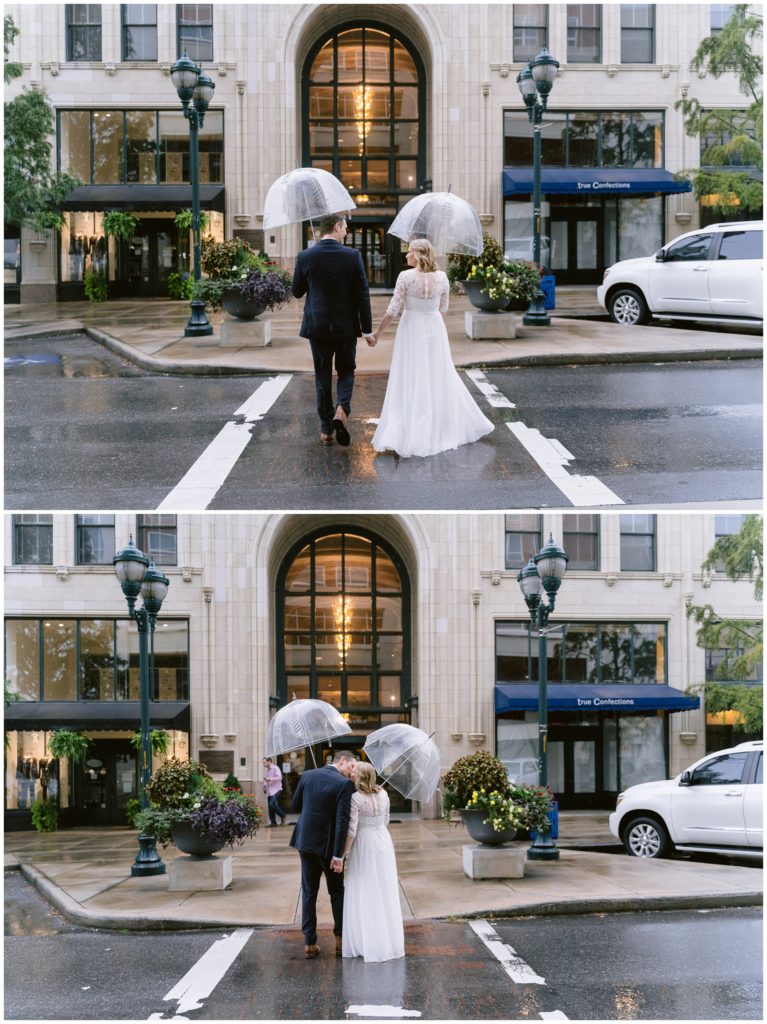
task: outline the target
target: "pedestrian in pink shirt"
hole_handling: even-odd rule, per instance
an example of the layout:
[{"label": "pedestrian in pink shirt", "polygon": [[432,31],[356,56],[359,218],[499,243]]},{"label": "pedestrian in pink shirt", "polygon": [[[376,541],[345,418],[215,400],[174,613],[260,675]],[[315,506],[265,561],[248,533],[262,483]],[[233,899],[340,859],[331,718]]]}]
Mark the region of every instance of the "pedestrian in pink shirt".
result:
[{"label": "pedestrian in pink shirt", "polygon": [[267,796],[268,809],[270,820],[270,827],[277,824],[276,817],[280,816],[280,825],[284,825],[287,815],[280,804],[279,799],[283,787],[282,772],[269,756],[263,759],[264,772],[263,789]]}]

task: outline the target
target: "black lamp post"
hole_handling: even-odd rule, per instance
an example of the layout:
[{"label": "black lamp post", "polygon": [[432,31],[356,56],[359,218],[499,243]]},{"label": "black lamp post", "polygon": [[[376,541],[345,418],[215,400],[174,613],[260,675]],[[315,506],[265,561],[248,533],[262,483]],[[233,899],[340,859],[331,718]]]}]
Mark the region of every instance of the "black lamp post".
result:
[{"label": "black lamp post", "polygon": [[[140,806],[143,811],[149,804],[146,786],[151,775],[150,692],[151,684],[148,653],[148,634],[155,631],[156,620],[169,587],[169,581],[135,545],[131,537],[127,546],[115,554],[113,561],[116,575],[127,601],[130,616],[137,624],[139,640],[141,757],[140,770]],[[142,833],[138,838],[140,850],[130,871],[133,876],[145,876],[165,873],[165,866],[156,849],[155,836]],[[136,609],[136,600],[140,594],[143,600],[143,606]]]},{"label": "black lamp post", "polygon": [[[545,787],[548,783],[547,760],[547,648],[548,619],[555,606],[556,595],[566,570],[568,557],[564,550],[556,544],[550,535],[550,540],[527,564],[519,573],[517,579],[530,613],[531,622],[538,630],[539,644],[538,663],[539,775],[540,785]],[[559,852],[551,835],[551,823],[548,818],[545,827],[537,832],[536,838],[528,851],[528,860],[555,860],[559,858]],[[548,603],[542,603],[542,588],[548,597]]]},{"label": "black lamp post", "polygon": [[[189,156],[190,178],[192,189],[193,279],[196,284],[200,278],[201,237],[199,167],[199,130],[203,127],[205,114],[213,97],[215,83],[190,59],[185,51],[180,59],[171,66],[170,75],[182,104],[184,116],[189,120],[190,141]],[[194,298],[191,302],[191,315],[184,332],[185,336],[201,336],[212,335],[213,329],[205,314],[205,301]]]},{"label": "black lamp post", "polygon": [[[543,46],[541,51],[517,76],[517,83],[526,106],[529,120],[533,125],[534,139],[533,229],[534,245],[533,259],[536,264],[540,265],[541,240],[541,131],[543,115],[547,107],[548,96],[554,84],[559,64]],[[523,323],[527,325],[548,326],[551,320],[545,311],[545,296],[539,284],[536,296],[530,300],[529,308],[523,318]]]}]

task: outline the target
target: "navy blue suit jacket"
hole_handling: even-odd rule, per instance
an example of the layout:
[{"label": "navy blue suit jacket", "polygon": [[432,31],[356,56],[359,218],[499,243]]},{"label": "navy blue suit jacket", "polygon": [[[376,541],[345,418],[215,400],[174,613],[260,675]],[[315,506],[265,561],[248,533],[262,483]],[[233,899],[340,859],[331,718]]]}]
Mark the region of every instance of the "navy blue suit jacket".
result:
[{"label": "navy blue suit jacket", "polygon": [[321,341],[337,341],[354,338],[372,332],[372,319],[368,284],[360,252],[331,239],[325,238],[298,254],[294,270],[292,292],[296,298],[307,295],[300,335],[304,338]]},{"label": "navy blue suit jacket", "polygon": [[300,815],[289,844],[302,852],[316,854],[324,860],[342,856],[346,840],[350,818],[351,798],[355,788],[353,783],[331,765],[303,772],[292,800],[292,810]]}]

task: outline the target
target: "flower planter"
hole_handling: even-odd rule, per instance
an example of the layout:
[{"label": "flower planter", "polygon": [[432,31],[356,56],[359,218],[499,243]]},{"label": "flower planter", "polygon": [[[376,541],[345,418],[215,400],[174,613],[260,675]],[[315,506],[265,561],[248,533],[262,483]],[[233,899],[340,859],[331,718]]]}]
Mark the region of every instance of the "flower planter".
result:
[{"label": "flower planter", "polygon": [[488,846],[499,846],[514,840],[517,834],[517,829],[509,829],[499,832],[494,829],[491,824],[485,825],[483,820],[489,817],[487,810],[482,809],[461,809],[459,812],[463,822],[472,838],[480,844]]},{"label": "flower planter", "polygon": [[266,306],[259,306],[255,305],[242,295],[238,288],[232,288],[224,291],[222,297],[222,304],[225,311],[235,318],[243,320],[251,320],[255,319],[265,311]]},{"label": "flower planter", "polygon": [[461,282],[471,303],[478,309],[484,312],[500,312],[504,310],[509,300],[505,298],[499,299],[491,299],[482,289],[482,284],[477,281],[469,281],[465,280]]},{"label": "flower planter", "polygon": [[223,847],[224,843],[204,840],[188,821],[181,821],[174,824],[171,831],[173,842],[183,853],[198,857],[205,857],[213,855]]}]

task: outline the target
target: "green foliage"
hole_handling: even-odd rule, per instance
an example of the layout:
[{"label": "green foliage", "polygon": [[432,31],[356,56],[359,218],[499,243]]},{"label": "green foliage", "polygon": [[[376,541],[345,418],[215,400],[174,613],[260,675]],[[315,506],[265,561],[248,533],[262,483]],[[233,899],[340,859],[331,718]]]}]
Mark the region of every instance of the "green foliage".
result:
[{"label": "green foliage", "polygon": [[193,295],[194,282],[192,276],[187,273],[172,272],[168,276],[167,282],[168,288],[168,292],[171,298],[183,300],[191,300]]},{"label": "green foliage", "polygon": [[4,15],[4,81],[6,84],[12,80],[21,76],[23,72],[22,66],[17,63],[13,63],[8,60],[10,49],[19,33],[19,31],[10,15]]},{"label": "green foliage", "polygon": [[242,792],[242,787],[238,779],[234,774],[230,772],[227,775],[223,783],[224,790],[235,789]]},{"label": "green foliage", "polygon": [[480,256],[449,254],[447,276],[452,286],[458,282],[467,279],[473,265],[480,264],[485,267],[495,267],[500,269],[505,261],[503,250],[499,242],[487,232],[483,232],[483,250]]},{"label": "green foliage", "polygon": [[551,794],[548,788],[524,786],[506,786],[501,791],[495,790],[487,792],[483,789],[473,791],[466,808],[486,810],[488,817],[482,822],[487,825],[491,824],[495,831],[501,832],[507,829],[516,829],[528,831],[539,831],[545,826],[551,802]]},{"label": "green foliage", "polygon": [[70,191],[80,183],[79,179],[52,170],[52,139],[55,129],[55,116],[44,92],[36,89],[25,89],[21,94],[4,104],[4,131],[5,135],[4,176],[5,223],[12,225],[29,225],[39,230],[51,228],[58,229],[63,225],[63,202]]},{"label": "green foliage", "polygon": [[135,820],[136,817],[140,811],[140,800],[136,798],[132,798],[126,801],[125,809],[126,813],[126,823],[131,827],[136,827]]},{"label": "green foliage", "polygon": [[763,689],[760,685],[750,687],[736,684],[709,683],[694,689],[705,694],[705,709],[707,714],[715,714],[728,711],[735,711],[742,720],[740,727],[744,733],[761,735],[763,728]]},{"label": "green foliage", "polygon": [[105,235],[114,237],[120,240],[129,240],[135,233],[139,220],[132,214],[123,210],[113,210],[105,212],[103,216],[102,229]]},{"label": "green foliage", "polygon": [[108,295],[108,280],[105,272],[88,270],[83,276],[83,284],[86,297],[90,302],[98,303],[107,301]]},{"label": "green foliage", "polygon": [[679,100],[674,107],[682,110],[688,135],[702,137],[710,135],[725,136],[726,142],[710,145],[701,157],[702,168],[683,172],[692,179],[695,197],[716,196],[712,208],[724,214],[745,210],[758,210],[763,204],[762,184],[736,167],[752,166],[761,169],[763,165],[763,96],[761,89],[763,62],[756,45],[762,34],[762,18],[746,5],[736,5],[730,18],[720,33],[706,38],[701,42],[690,64],[691,70],[705,72],[708,77],[718,79],[724,75],[736,75],[739,90],[750,102],[746,109],[706,108],[694,97]]},{"label": "green foliage", "polygon": [[166,810],[172,808],[186,808],[191,796],[199,791],[207,792],[210,787],[217,788],[206,767],[201,763],[191,760],[184,761],[175,756],[167,759],[152,775],[147,785],[147,793],[150,799],[159,809]]},{"label": "green foliage", "polygon": [[738,533],[720,537],[708,554],[702,566],[704,570],[715,571],[720,563],[727,578],[733,581],[749,578],[754,581],[754,595],[756,600],[761,600],[763,592],[763,522],[761,516],[752,514],[745,518]]},{"label": "green foliage", "polygon": [[[174,222],[177,227],[182,230],[191,230],[193,226],[193,210],[184,210],[175,215]],[[209,216],[205,211],[200,211],[200,228],[201,232],[207,231],[209,224]]]},{"label": "green foliage", "polygon": [[142,833],[153,835],[164,848],[173,842],[171,833],[173,825],[178,822],[187,819],[189,813],[185,808],[173,807],[161,809],[157,807],[150,807],[137,813],[133,820],[133,826]]},{"label": "green foliage", "polygon": [[227,290],[234,286],[235,283],[228,279],[208,278],[202,278],[193,285],[192,297],[196,299],[201,299],[210,305],[211,309],[215,311],[221,307],[223,294]]},{"label": "green foliage", "polygon": [[19,695],[12,687],[11,681],[6,677],[4,680],[4,707],[6,708],[20,699]]},{"label": "green foliage", "polygon": [[66,757],[76,764],[81,762],[85,759],[90,740],[79,732],[68,730],[60,730],[53,733],[48,743],[48,750],[51,756],[58,759]]},{"label": "green foliage", "polygon": [[480,283],[483,291],[492,299],[506,299],[529,300],[537,294],[541,273],[540,268],[530,261],[520,260],[507,261],[500,243],[487,233],[483,233],[483,253],[478,257],[450,254],[447,274],[453,291],[457,291],[459,282],[467,280]]},{"label": "green foliage", "polygon": [[58,828],[58,810],[55,799],[50,798],[38,799],[33,802],[31,806],[31,817],[32,823],[35,829],[40,832],[55,832]]},{"label": "green foliage", "polygon": [[[162,755],[166,754],[170,744],[170,735],[165,729],[150,729],[150,741],[151,749],[153,754]],[[137,751],[141,751],[141,734],[140,730],[136,730],[131,738],[130,743]]]},{"label": "green foliage", "polygon": [[452,810],[466,807],[474,791],[484,790],[488,792],[495,790],[503,792],[507,790],[509,786],[507,771],[502,762],[486,751],[479,752],[459,758],[442,778],[443,788],[443,807],[445,816],[449,817]]},{"label": "green foliage", "polygon": [[266,271],[268,265],[267,260],[259,256],[244,239],[239,238],[218,243],[210,237],[203,241],[201,259],[202,270],[210,278],[222,280],[239,280],[251,267]]}]

